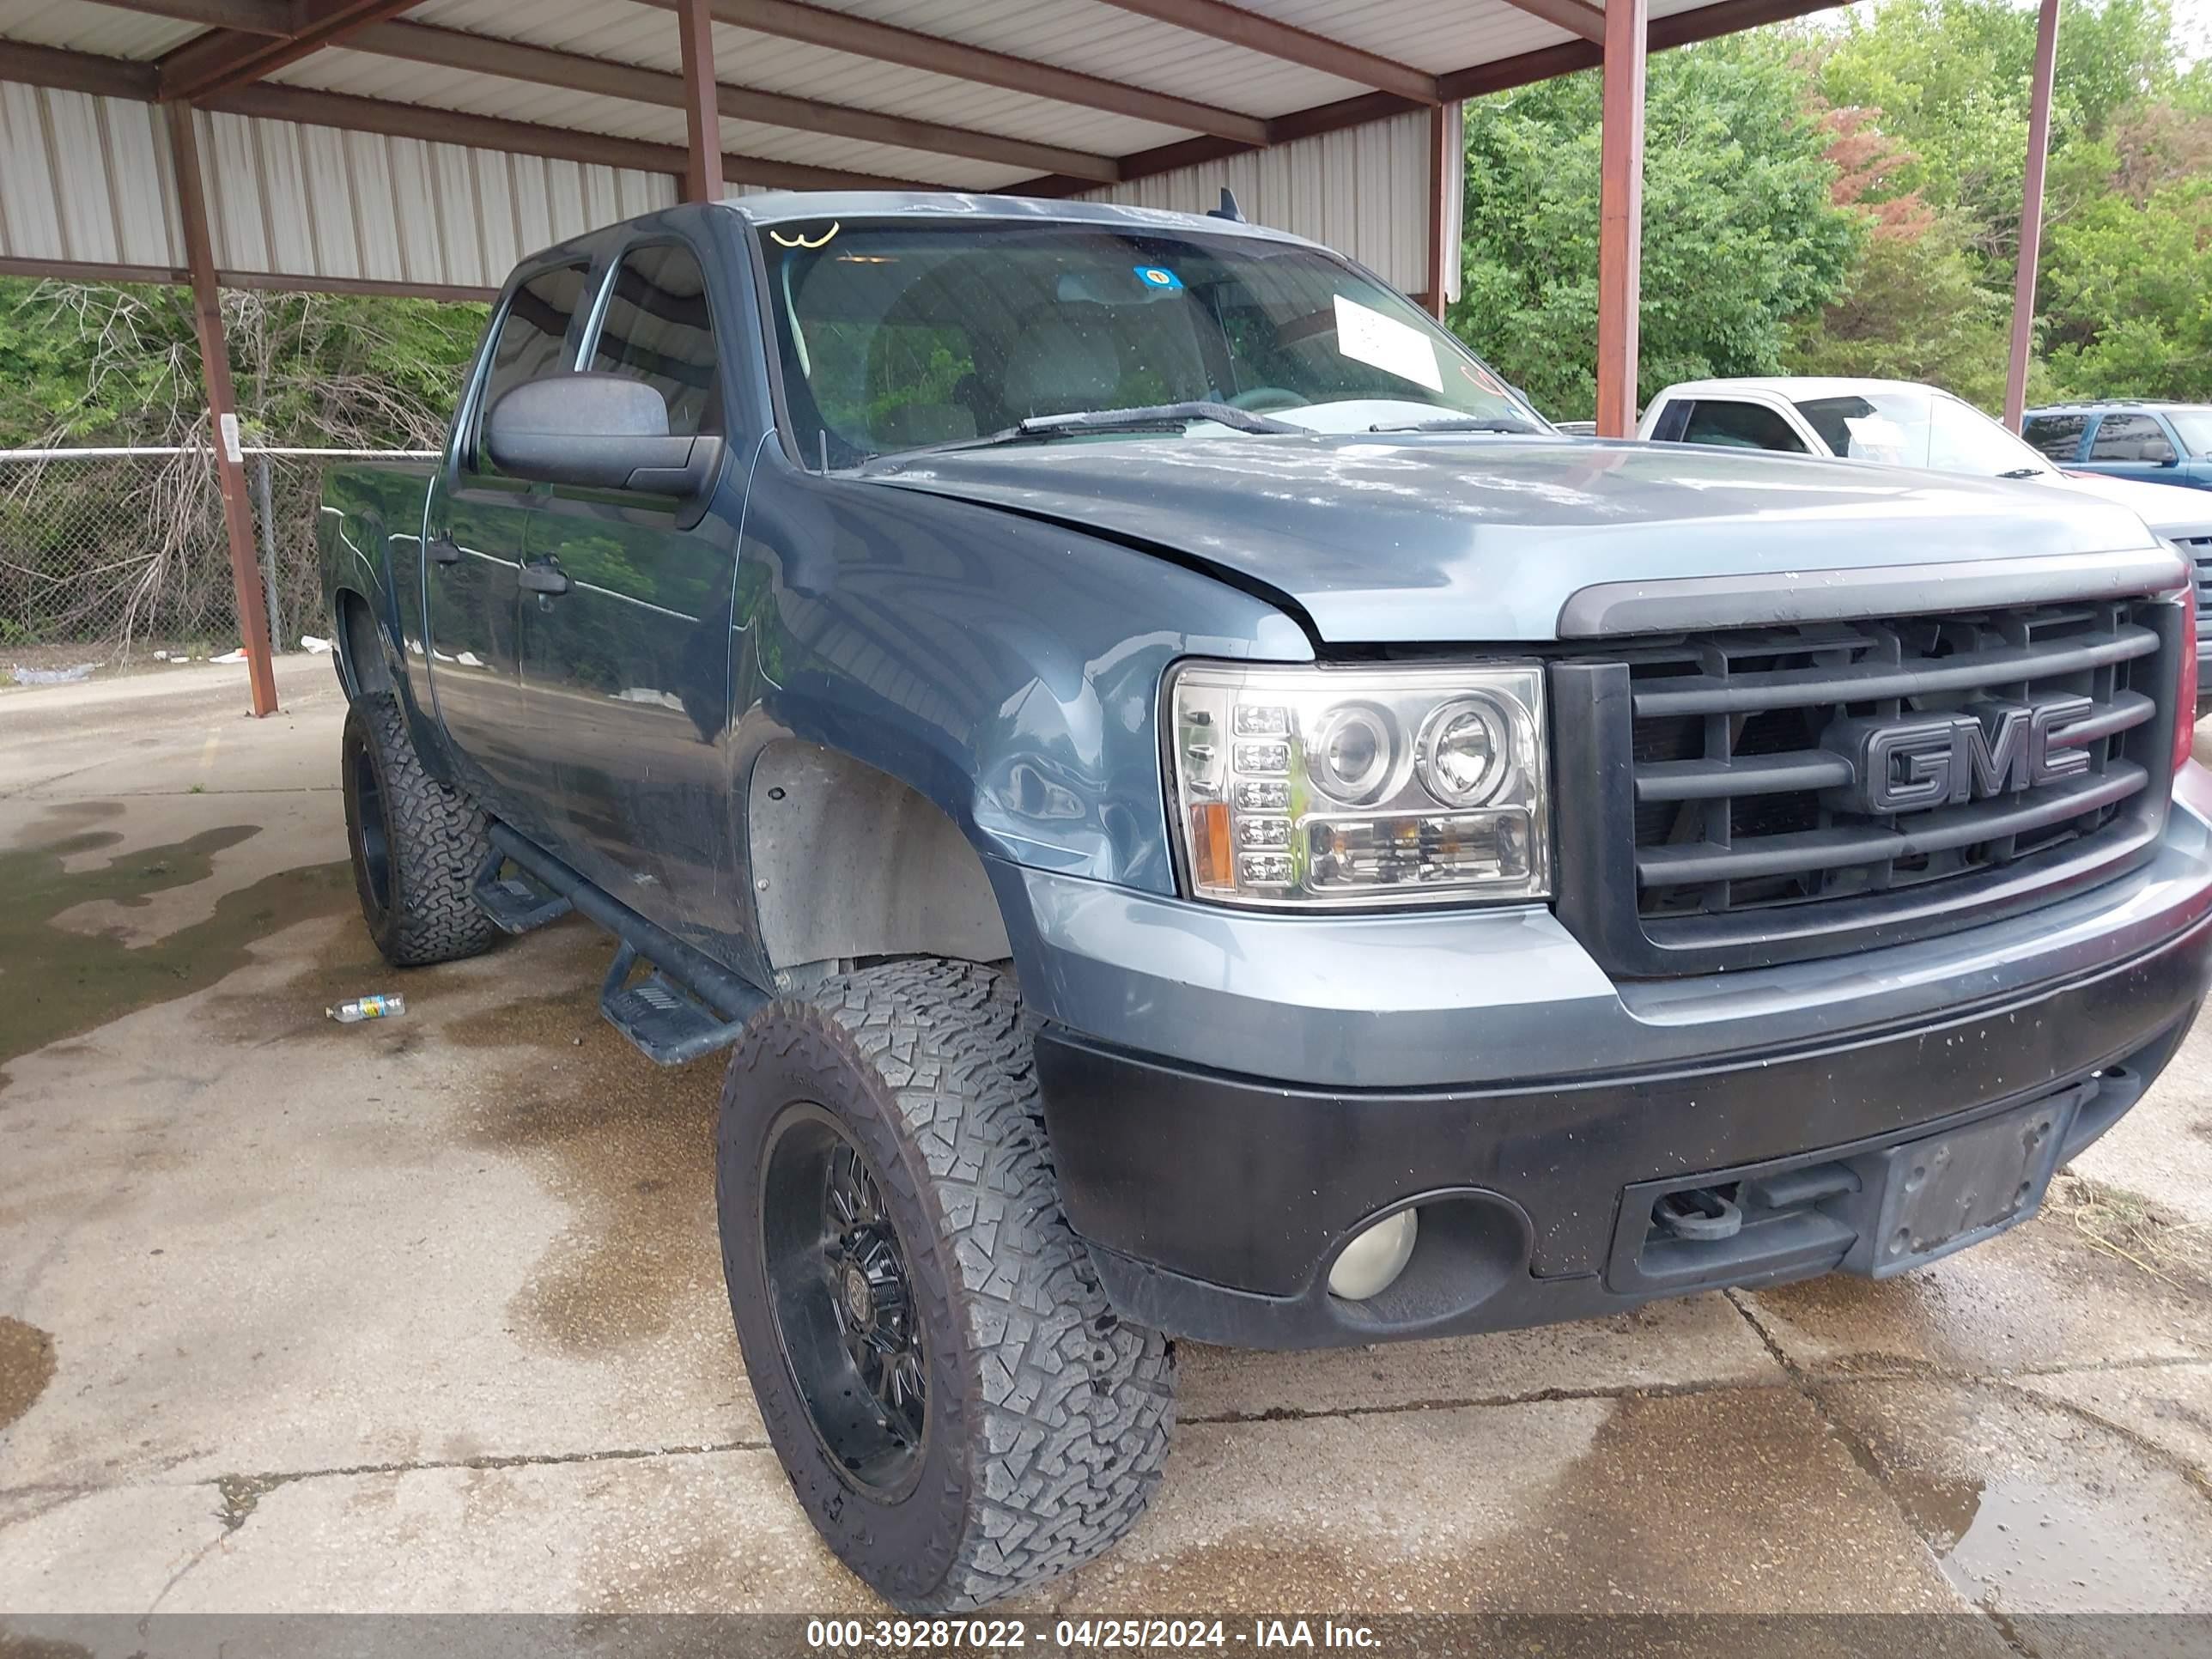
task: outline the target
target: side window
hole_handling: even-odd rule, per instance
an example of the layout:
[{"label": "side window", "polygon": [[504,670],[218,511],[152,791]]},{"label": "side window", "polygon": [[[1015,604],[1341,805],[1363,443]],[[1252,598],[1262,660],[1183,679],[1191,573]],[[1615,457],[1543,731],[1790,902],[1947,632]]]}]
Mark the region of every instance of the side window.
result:
[{"label": "side window", "polygon": [[[585,295],[588,268],[580,264],[549,268],[530,277],[516,290],[501,319],[477,415],[477,434],[480,436],[483,418],[501,395],[519,384],[562,371],[567,367],[565,343],[570,323]],[[478,443],[471,441],[471,463],[480,471],[489,467]]]},{"label": "side window", "polygon": [[655,244],[630,251],[617,270],[590,365],[592,369],[641,380],[659,390],[667,402],[670,432],[676,435],[721,434],[725,428],[717,357],[703,272],[690,249],[678,244]]},{"label": "side window", "polygon": [[1682,433],[1681,441],[1730,447],[1762,449],[1802,454],[1808,453],[1807,447],[1779,414],[1761,405],[1728,399],[1701,398],[1695,401]]},{"label": "side window", "polygon": [[2157,420],[2145,414],[2107,414],[2102,418],[2094,439],[2088,459],[2101,462],[2157,462],[2172,453],[2172,447]]},{"label": "side window", "polygon": [[2028,417],[2023,427],[2023,438],[2051,460],[2062,465],[2073,464],[2080,459],[2081,443],[2087,427],[2087,416],[2078,414],[2056,414]]}]

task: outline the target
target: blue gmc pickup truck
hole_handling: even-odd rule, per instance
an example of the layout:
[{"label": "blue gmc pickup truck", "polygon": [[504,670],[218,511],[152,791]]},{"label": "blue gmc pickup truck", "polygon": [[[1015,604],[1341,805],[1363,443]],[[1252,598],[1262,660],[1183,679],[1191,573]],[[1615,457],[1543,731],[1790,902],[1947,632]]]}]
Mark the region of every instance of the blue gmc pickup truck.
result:
[{"label": "blue gmc pickup truck", "polygon": [[1159,1480],[1173,1416],[1174,1337],[1279,1349],[1427,1337],[1602,1315],[1705,1287],[1906,1271],[2031,1215],[2057,1167],[2127,1112],[2177,1049],[2205,991],[2212,897],[2212,780],[2188,760],[2196,657],[2187,569],[2124,508],[2006,483],[1760,453],[1566,439],[1407,300],[1328,250],[1226,217],[994,198],[795,194],[672,210],[535,254],[507,282],[437,464],[348,468],[328,484],[319,538],[349,708],[341,763],[356,881],[369,929],[395,965],[451,960],[574,910],[613,936],[603,1012],[655,1061],[729,1054],[716,1152],[721,1251],[750,1381],[800,1501],[842,1559],[902,1608],[974,1608],[1090,1559],[1131,1525]]}]

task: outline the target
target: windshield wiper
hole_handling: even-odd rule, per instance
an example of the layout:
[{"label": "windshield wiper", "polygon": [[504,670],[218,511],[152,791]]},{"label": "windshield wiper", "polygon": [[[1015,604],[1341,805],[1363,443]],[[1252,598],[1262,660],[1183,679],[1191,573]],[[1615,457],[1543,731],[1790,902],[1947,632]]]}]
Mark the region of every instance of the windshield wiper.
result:
[{"label": "windshield wiper", "polygon": [[904,448],[871,459],[898,460],[916,455],[987,447],[1027,441],[1047,441],[1064,436],[1181,428],[1203,420],[1249,434],[1306,434],[1310,429],[1213,401],[1193,401],[1030,416],[1005,428],[978,436]]},{"label": "windshield wiper", "polygon": [[2002,471],[1995,476],[2001,479],[2012,480],[2039,477],[2045,476],[2044,469],[2030,466],[2025,466]]},{"label": "windshield wiper", "polygon": [[1407,423],[1376,423],[1366,428],[1372,434],[1409,433],[1471,433],[1540,434],[1541,428],[1513,416],[1456,416]]}]

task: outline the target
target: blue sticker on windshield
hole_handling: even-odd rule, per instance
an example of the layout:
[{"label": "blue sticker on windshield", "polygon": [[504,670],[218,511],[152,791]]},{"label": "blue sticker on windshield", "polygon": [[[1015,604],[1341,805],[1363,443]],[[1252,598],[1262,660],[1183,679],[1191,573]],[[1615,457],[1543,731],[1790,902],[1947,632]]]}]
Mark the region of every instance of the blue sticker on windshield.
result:
[{"label": "blue sticker on windshield", "polygon": [[1146,265],[1132,267],[1135,274],[1146,286],[1170,291],[1182,289],[1183,285],[1179,276],[1171,270],[1162,267]]}]

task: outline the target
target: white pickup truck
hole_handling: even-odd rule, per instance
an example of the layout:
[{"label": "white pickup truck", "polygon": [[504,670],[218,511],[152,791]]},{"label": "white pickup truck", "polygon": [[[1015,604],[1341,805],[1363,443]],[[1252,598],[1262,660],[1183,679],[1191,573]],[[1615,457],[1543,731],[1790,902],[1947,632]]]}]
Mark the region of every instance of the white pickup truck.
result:
[{"label": "white pickup truck", "polygon": [[2175,545],[2192,564],[2200,617],[2198,718],[2212,710],[2212,632],[2203,625],[2212,608],[2212,492],[2181,490],[2057,467],[2040,452],[1966,402],[1930,385],[1874,379],[1778,376],[1698,380],[1672,385],[1651,398],[1637,434],[1641,440],[1771,451],[1929,468],[1938,471],[2021,480],[2024,486],[2053,487],[2098,496],[2134,510],[2156,536]]}]

